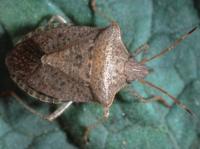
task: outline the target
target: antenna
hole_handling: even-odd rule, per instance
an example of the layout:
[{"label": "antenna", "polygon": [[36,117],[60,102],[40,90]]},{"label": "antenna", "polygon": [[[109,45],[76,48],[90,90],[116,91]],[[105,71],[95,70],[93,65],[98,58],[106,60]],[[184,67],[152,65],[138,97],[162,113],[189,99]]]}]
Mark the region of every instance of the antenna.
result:
[{"label": "antenna", "polygon": [[195,27],[191,30],[177,39],[176,40],[175,42],[170,45],[170,46],[159,53],[155,55],[150,58],[145,58],[142,60],[141,61],[141,62],[139,63],[144,64],[154,59],[158,58],[162,56],[176,47],[179,43],[185,39],[195,31],[198,27],[197,26]]}]

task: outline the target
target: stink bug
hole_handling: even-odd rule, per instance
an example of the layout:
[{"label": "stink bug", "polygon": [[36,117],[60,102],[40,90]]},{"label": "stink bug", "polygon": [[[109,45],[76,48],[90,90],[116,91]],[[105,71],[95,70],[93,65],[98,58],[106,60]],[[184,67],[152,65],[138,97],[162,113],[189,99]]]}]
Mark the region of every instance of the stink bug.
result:
[{"label": "stink bug", "polygon": [[[68,25],[62,17],[58,16],[54,16],[46,27],[40,28],[30,34],[26,35],[24,39],[20,41],[6,58],[6,62],[11,78],[19,87],[30,95],[42,101],[56,104],[63,103],[61,107],[52,114],[46,117],[45,118],[51,121],[61,114],[72,102],[99,102],[104,108],[104,116],[108,118],[109,112],[109,108],[112,104],[115,96],[117,92],[131,82],[137,80],[144,84],[159,90],[175,101],[175,103],[191,113],[191,111],[185,106],[180,103],[177,99],[158,87],[149,82],[144,80],[145,76],[149,74],[148,69],[144,64],[147,62],[160,56],[174,48],[180,41],[184,39],[196,29],[195,28],[175,41],[171,46],[165,49],[160,53],[148,59],[144,59],[138,63],[135,59],[126,49],[121,39],[120,29],[117,23],[113,22],[110,26],[103,28],[83,26]],[[60,22],[58,25],[52,25],[56,19]],[[164,102],[162,98],[157,96],[153,98]],[[141,52],[142,48],[137,50],[137,54]],[[133,94],[140,98],[143,97]]]},{"label": "stink bug", "polygon": [[[6,63],[12,80],[23,90],[30,95],[41,101],[58,104],[63,104],[54,112],[46,117],[42,115],[28,106],[18,98],[17,99],[28,109],[34,113],[39,115],[48,120],[51,121],[60,115],[74,102],[99,102],[104,108],[104,117],[109,117],[109,109],[113,102],[117,92],[131,82],[137,80],[143,84],[154,88],[168,96],[178,105],[190,113],[191,112],[186,106],[182,104],[174,97],[162,89],[143,79],[149,74],[148,68],[145,65],[147,62],[159,57],[172,49],[195,30],[196,28],[193,29],[179,38],[169,47],[165,49],[160,53],[148,59],[144,59],[139,62],[135,60],[135,57],[128,52],[121,39],[120,26],[115,22],[104,28],[70,25],[60,16],[54,16],[46,27],[37,29],[24,37],[14,48],[6,58]],[[169,105],[160,97],[156,96],[150,99],[158,100],[167,106]],[[140,48],[136,50],[136,55],[144,50],[144,48]],[[145,99],[135,92],[133,93],[142,100]],[[51,22],[55,22],[59,22],[56,26]]]}]

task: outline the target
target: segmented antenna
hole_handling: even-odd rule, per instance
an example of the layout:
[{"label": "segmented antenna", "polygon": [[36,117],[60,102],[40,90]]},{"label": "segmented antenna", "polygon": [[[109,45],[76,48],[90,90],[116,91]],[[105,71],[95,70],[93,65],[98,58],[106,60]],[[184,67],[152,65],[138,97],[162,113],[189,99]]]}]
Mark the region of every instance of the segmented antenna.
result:
[{"label": "segmented antenna", "polygon": [[185,34],[180,37],[181,38],[176,39],[176,41],[170,45],[170,46],[159,53],[155,55],[150,58],[145,58],[139,63],[144,64],[154,59],[158,58],[162,56],[176,47],[179,43],[185,39],[195,31],[198,27],[197,25],[196,27],[195,27],[191,30]]}]

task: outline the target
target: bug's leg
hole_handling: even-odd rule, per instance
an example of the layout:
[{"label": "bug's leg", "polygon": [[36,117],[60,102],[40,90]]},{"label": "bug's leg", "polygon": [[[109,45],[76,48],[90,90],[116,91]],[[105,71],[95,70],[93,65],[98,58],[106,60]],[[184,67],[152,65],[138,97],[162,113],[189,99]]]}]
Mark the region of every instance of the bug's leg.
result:
[{"label": "bug's leg", "polygon": [[90,0],[90,5],[93,12],[95,12],[97,8],[96,5],[96,0]]},{"label": "bug's leg", "polygon": [[172,100],[173,100],[173,102],[181,108],[189,113],[189,114],[194,115],[192,111],[185,105],[181,103],[178,99],[171,95],[166,91],[159,87],[153,84],[152,83],[145,80],[139,80],[139,82],[145,85],[155,89],[166,95]]},{"label": "bug's leg", "polygon": [[110,22],[116,22],[114,18],[113,17],[108,15],[109,14],[106,14],[102,11],[99,9],[98,8],[96,4],[96,0],[90,0],[89,4],[91,9],[93,13],[93,14],[97,14]]},{"label": "bug's leg", "polygon": [[171,108],[171,104],[170,106],[161,96],[154,96],[147,98],[146,98],[142,96],[137,92],[133,90],[133,91],[130,92],[142,102],[145,103],[150,103],[155,101],[159,101],[160,102],[165,106],[168,108]]},{"label": "bug's leg", "polygon": [[56,22],[58,24],[66,24],[67,26],[71,26],[75,24],[68,18],[65,18],[59,15],[55,15],[53,16],[52,16],[48,22],[48,25],[51,26],[55,26]]},{"label": "bug's leg", "polygon": [[84,133],[83,137],[84,143],[87,143],[88,141],[88,137],[91,130],[95,128],[100,124],[104,123],[107,119],[109,116],[109,107],[104,107],[104,116],[99,119],[93,124],[90,125],[86,127]]},{"label": "bug's leg", "polygon": [[15,92],[11,91],[6,91],[8,92],[4,92],[0,93],[0,96],[11,96],[15,97],[16,100],[29,111],[34,114],[46,120],[51,121],[52,121],[63,113],[72,103],[71,101],[66,103],[63,103],[57,110],[52,113],[48,115],[45,115],[39,112],[32,108],[21,99]]},{"label": "bug's leg", "polygon": [[1,93],[0,96],[5,96],[3,97],[8,96],[6,97],[10,96],[15,97],[15,99],[29,111],[36,115],[41,116],[39,117],[43,117],[43,115],[35,110],[29,106],[23,101],[22,100],[15,92],[11,91],[8,91]]},{"label": "bug's leg", "polygon": [[67,24],[68,23],[62,16],[58,15],[53,15],[55,16],[52,16],[48,22],[48,24],[50,24],[54,22],[57,22]]},{"label": "bug's leg", "polygon": [[84,132],[83,139],[84,143],[86,143],[90,140],[88,139],[90,131],[95,128],[100,124],[104,123],[107,119],[108,118],[103,117],[99,119],[95,122],[95,123],[90,125],[86,127]]},{"label": "bug's leg", "polygon": [[146,43],[142,45],[134,51],[133,56],[136,56],[143,52],[147,52],[146,51],[149,47],[150,46]]},{"label": "bug's leg", "polygon": [[71,101],[64,103],[57,109],[52,113],[48,115],[43,117],[45,119],[49,121],[52,121],[62,114],[73,102]]}]

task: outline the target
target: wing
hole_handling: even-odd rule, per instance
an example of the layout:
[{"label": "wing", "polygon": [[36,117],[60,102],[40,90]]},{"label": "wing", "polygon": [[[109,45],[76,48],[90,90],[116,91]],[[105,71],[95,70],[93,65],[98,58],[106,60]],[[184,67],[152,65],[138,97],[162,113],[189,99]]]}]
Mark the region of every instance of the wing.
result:
[{"label": "wing", "polygon": [[63,24],[61,26],[53,28],[48,28],[45,30],[43,31],[42,29],[40,32],[36,31],[37,32],[33,33],[31,38],[32,38],[35,43],[39,45],[42,50],[47,54],[65,49],[70,46],[71,48],[74,44],[75,45],[84,41],[89,41],[90,39],[94,39],[99,33],[100,30],[99,29],[94,27],[80,26],[70,26]]},{"label": "wing", "polygon": [[38,92],[41,92],[51,97],[57,98],[59,101],[63,102],[68,101],[81,102],[85,102],[92,101],[93,98],[89,87],[84,81],[80,80],[76,80],[73,78],[67,75],[58,69],[56,69],[50,66],[46,65],[40,65],[36,71],[29,77],[26,83],[32,88]]},{"label": "wing", "polygon": [[[18,44],[11,52],[6,59],[6,63],[11,76],[16,83],[25,91],[30,90],[36,91],[38,94],[42,94],[48,97],[54,97],[49,99],[48,102],[61,102],[68,101],[72,100],[76,102],[84,102],[92,100],[92,95],[89,88],[83,81],[79,80],[74,80],[73,77],[68,76],[64,73],[52,67],[41,64],[41,58],[44,54],[41,48],[30,38]],[[47,101],[44,98],[40,100]]]}]

